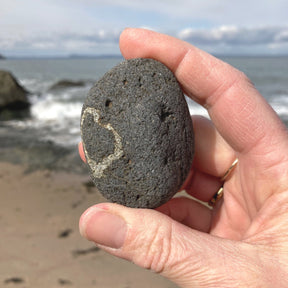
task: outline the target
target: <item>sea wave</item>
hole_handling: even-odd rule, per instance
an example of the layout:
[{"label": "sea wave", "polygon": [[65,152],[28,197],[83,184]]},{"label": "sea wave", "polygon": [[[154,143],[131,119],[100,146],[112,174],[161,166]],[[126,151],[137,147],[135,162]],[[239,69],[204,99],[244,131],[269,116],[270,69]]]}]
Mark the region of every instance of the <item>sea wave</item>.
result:
[{"label": "sea wave", "polygon": [[[31,117],[23,121],[11,121],[10,125],[23,129],[27,128],[34,129],[37,137],[43,140],[49,140],[61,145],[76,145],[80,140],[80,119],[83,102],[85,97],[81,96],[78,100],[72,95],[78,92],[74,89],[70,89],[59,94],[55,93],[46,93],[40,96],[34,95],[33,104],[31,108]],[[186,98],[191,116],[192,115],[201,115],[206,117],[210,117],[205,109],[190,99]]]},{"label": "sea wave", "polygon": [[280,118],[286,122],[287,122],[288,118],[288,93],[282,93],[278,94],[278,93],[270,97],[269,102],[272,107],[279,116]]},{"label": "sea wave", "polygon": [[283,105],[284,104],[279,103],[275,103],[271,105],[272,107],[279,116],[281,118],[285,121],[287,121],[288,119],[288,107]]},{"label": "sea wave", "polygon": [[[16,126],[22,128],[28,127],[37,130],[37,134],[36,137],[46,140],[50,140],[61,145],[76,145],[80,140],[80,117],[83,103],[89,89],[90,89],[89,85],[85,85],[85,87],[76,87],[64,89],[60,91],[50,91],[49,87],[51,83],[45,82],[42,87],[35,85],[36,89],[47,89],[41,94],[31,94],[30,97],[32,103],[31,110],[31,118],[24,121],[11,121],[10,125]],[[282,93],[269,97],[269,102],[278,115],[286,122],[288,121],[288,95]],[[188,105],[189,111],[191,115],[200,115],[209,118],[207,110],[200,105],[196,103],[189,98],[185,96]],[[30,83],[26,82],[26,87],[34,85],[32,80]]]},{"label": "sea wave", "polygon": [[52,99],[46,99],[43,101],[38,101],[40,102],[34,104],[31,109],[31,114],[35,121],[48,122],[58,122],[60,123],[68,119],[71,119],[80,118],[81,109],[82,107],[82,103],[78,102],[66,102],[56,101]]}]

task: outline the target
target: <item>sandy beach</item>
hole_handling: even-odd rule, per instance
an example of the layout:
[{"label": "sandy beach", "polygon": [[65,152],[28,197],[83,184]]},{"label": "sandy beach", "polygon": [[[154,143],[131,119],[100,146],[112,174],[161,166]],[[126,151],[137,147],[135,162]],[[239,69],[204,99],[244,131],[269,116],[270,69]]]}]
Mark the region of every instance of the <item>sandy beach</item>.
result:
[{"label": "sandy beach", "polygon": [[43,169],[33,170],[22,164],[14,164],[6,162],[0,162],[0,175],[1,199],[0,222],[1,231],[0,244],[0,287],[87,287],[117,287],[121,288],[136,287],[162,287],[171,288],[176,286],[162,277],[151,272],[137,267],[133,264],[116,258],[96,248],[93,243],[87,241],[81,237],[78,231],[78,221],[81,214],[90,206],[104,200],[95,187],[91,186],[89,176],[85,174]]}]

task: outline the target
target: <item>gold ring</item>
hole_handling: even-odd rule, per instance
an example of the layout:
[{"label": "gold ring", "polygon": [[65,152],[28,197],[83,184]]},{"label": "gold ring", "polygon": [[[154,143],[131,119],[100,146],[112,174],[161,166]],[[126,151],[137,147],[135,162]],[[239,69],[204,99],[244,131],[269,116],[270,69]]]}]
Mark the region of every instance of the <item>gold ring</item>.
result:
[{"label": "gold ring", "polygon": [[236,166],[239,160],[238,159],[237,157],[236,159],[229,168],[226,172],[221,178],[221,182],[225,182],[223,181],[227,180],[228,176],[229,176]]},{"label": "gold ring", "polygon": [[208,203],[209,206],[214,207],[216,204],[223,196],[223,194],[224,190],[223,185],[214,195],[210,201]]},{"label": "gold ring", "polygon": [[231,173],[235,168],[238,162],[238,157],[232,164],[229,168],[221,178],[221,182],[223,182],[222,186],[220,188],[214,195],[210,201],[208,203],[209,206],[214,207],[219,200],[223,197],[224,189],[224,183],[228,178],[231,174]]}]

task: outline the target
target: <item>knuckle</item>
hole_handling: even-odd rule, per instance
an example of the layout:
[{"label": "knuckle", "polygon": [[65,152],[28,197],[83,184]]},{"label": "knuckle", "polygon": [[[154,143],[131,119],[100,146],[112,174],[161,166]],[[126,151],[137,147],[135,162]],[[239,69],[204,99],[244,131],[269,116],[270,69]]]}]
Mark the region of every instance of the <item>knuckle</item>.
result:
[{"label": "knuckle", "polygon": [[171,245],[172,225],[170,224],[162,226],[159,222],[155,225],[150,226],[148,231],[146,228],[146,232],[149,231],[149,235],[146,234],[144,235],[145,239],[141,239],[141,236],[135,241],[133,246],[137,246],[132,250],[136,251],[132,260],[134,263],[146,269],[151,270],[157,273],[162,273],[165,269],[171,254]]}]

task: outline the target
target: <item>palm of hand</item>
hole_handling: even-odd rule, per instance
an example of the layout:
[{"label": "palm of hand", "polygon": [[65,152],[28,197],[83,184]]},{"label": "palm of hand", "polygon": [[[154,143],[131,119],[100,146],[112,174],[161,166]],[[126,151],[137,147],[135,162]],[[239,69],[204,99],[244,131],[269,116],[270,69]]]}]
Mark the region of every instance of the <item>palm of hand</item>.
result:
[{"label": "palm of hand", "polygon": [[287,230],[287,225],[285,219],[288,213],[287,206],[287,191],[285,175],[285,161],[283,164],[283,159],[275,159],[278,152],[274,151],[274,159],[269,155],[265,160],[265,155],[259,156],[262,162],[268,163],[267,167],[263,168],[264,163],[258,166],[251,162],[249,157],[246,162],[245,156],[239,159],[239,163],[230,179],[225,184],[225,200],[218,211],[214,213],[214,217],[212,221],[211,234],[217,236],[237,240],[242,240],[246,242],[258,242],[269,245],[273,242],[277,241],[277,237],[281,235],[282,230]]}]

